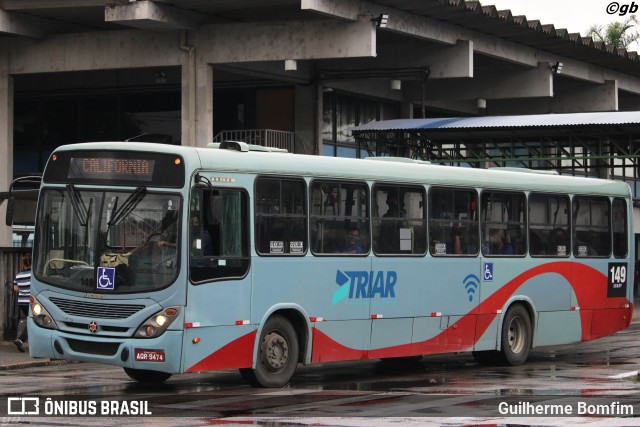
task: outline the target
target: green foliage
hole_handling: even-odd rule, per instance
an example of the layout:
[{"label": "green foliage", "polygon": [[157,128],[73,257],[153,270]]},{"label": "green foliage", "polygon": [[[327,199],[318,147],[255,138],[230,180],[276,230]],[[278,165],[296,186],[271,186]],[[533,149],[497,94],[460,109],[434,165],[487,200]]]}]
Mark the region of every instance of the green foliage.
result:
[{"label": "green foliage", "polygon": [[604,26],[595,24],[590,27],[586,35],[591,37],[596,41],[601,41],[608,45],[612,45],[617,48],[626,48],[632,43],[640,39],[640,35],[635,28],[638,23],[638,19],[633,15],[631,15],[622,22],[612,22]]}]

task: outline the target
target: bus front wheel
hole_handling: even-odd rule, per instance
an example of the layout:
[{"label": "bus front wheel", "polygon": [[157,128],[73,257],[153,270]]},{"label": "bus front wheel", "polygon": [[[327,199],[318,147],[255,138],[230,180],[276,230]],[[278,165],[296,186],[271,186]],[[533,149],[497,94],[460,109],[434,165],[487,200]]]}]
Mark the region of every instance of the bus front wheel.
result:
[{"label": "bus front wheel", "polygon": [[518,304],[511,307],[507,312],[503,322],[501,337],[501,354],[506,364],[514,366],[519,365],[525,362],[531,349],[532,339],[532,324],[530,314],[523,305]]},{"label": "bus front wheel", "polygon": [[288,383],[295,371],[298,362],[299,346],[294,327],[286,318],[276,315],[269,319],[265,324],[261,333],[259,342],[258,357],[255,369],[246,368],[240,369],[241,376],[250,384],[259,387],[282,387]]},{"label": "bus front wheel", "polygon": [[155,384],[162,383],[172,376],[172,374],[164,372],[149,370],[144,370],[128,368],[123,368],[125,372],[130,378],[134,380],[142,383],[146,383]]}]

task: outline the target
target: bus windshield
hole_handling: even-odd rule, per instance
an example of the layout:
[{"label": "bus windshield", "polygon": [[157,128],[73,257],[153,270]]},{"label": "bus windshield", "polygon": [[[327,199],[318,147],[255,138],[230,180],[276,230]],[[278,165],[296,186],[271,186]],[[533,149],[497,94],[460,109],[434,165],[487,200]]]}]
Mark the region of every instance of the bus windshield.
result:
[{"label": "bus windshield", "polygon": [[[103,191],[79,189],[70,184],[66,188],[42,189],[36,233],[37,256],[33,266],[36,278],[46,283],[75,291],[105,293],[126,293],[145,292],[166,287],[174,281],[179,271],[179,218],[180,196],[173,194],[149,194],[143,186],[133,191]],[[109,273],[113,279],[109,286],[104,286],[95,278],[99,270],[102,275]]]}]

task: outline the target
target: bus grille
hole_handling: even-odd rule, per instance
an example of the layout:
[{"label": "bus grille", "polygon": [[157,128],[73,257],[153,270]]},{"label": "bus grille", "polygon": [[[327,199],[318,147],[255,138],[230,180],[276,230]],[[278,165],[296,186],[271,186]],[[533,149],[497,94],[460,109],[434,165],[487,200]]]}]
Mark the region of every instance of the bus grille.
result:
[{"label": "bus grille", "polygon": [[70,348],[74,351],[80,353],[100,355],[107,356],[111,356],[115,355],[120,345],[119,343],[90,342],[67,338],[66,340]]},{"label": "bus grille", "polygon": [[69,315],[87,317],[95,319],[125,319],[145,308],[145,305],[117,304],[113,304],[95,303],[84,301],[69,300],[53,297],[49,300],[58,307],[62,311]]}]

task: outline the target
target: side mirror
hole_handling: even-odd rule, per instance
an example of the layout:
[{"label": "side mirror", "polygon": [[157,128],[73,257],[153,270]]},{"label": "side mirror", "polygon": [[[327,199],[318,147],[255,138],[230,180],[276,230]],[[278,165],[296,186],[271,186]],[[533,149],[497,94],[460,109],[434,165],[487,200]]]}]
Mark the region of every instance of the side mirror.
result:
[{"label": "side mirror", "polygon": [[14,199],[15,198],[11,197],[7,200],[6,217],[6,225],[11,227],[12,225],[13,227],[13,219],[14,203]]}]

